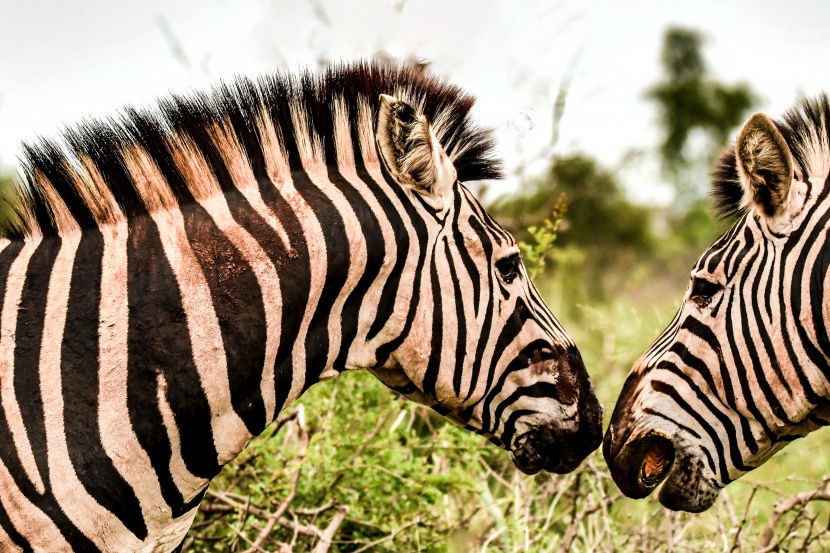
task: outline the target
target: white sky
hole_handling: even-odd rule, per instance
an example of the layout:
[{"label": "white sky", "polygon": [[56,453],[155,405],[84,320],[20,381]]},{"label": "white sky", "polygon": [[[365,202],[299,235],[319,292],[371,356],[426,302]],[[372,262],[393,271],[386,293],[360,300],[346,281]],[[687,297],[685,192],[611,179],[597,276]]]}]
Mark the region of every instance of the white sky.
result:
[{"label": "white sky", "polygon": [[[0,0],[0,163],[15,167],[20,141],[50,133],[87,115],[105,116],[127,103],[142,105],[169,91],[184,91],[236,73],[255,74],[279,67],[313,64],[317,58],[352,59],[382,50],[397,56],[431,60],[433,70],[465,87],[477,96],[476,120],[496,129],[509,169],[535,157],[550,139],[551,100],[562,78],[576,67],[556,151],[582,151],[615,168],[631,149],[652,149],[658,143],[655,108],[643,99],[643,91],[659,78],[659,51],[663,31],[669,23],[700,29],[707,38],[705,54],[715,75],[726,82],[747,81],[762,98],[761,108],[777,115],[800,94],[814,94],[830,84],[824,74],[830,47],[830,3],[825,0],[759,1],[596,0],[547,2],[476,0],[151,0],[135,1],[113,0]],[[670,198],[651,161],[622,173],[633,198],[660,203]],[[157,18],[162,16],[179,41],[191,67],[176,58]],[[525,112],[534,121],[531,129],[523,120]],[[325,14],[322,20],[313,14],[321,5]],[[496,186],[507,191],[510,182]]]}]

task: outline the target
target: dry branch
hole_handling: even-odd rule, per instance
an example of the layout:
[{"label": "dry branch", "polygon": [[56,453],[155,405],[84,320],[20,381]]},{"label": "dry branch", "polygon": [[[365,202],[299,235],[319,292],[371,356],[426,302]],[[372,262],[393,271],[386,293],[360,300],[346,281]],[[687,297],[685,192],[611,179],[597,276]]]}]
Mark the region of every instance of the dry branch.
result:
[{"label": "dry branch", "polygon": [[[784,514],[796,510],[797,516],[801,514],[808,503],[812,501],[830,501],[830,493],[820,490],[810,492],[802,492],[786,499],[778,504],[775,508],[763,532],[760,548],[757,553],[762,553],[775,550],[779,547],[779,542],[772,543],[775,528]],[[826,483],[821,486],[825,487]]]},{"label": "dry branch", "polygon": [[333,538],[342,523],[345,519],[348,513],[348,508],[345,506],[340,506],[326,529],[322,533],[318,542],[313,551],[313,553],[327,553],[332,543]]},{"label": "dry branch", "polygon": [[416,525],[421,523],[421,517],[419,516],[395,530],[388,535],[367,544],[354,551],[353,553],[361,553],[368,551],[381,544],[393,540],[400,533]]}]

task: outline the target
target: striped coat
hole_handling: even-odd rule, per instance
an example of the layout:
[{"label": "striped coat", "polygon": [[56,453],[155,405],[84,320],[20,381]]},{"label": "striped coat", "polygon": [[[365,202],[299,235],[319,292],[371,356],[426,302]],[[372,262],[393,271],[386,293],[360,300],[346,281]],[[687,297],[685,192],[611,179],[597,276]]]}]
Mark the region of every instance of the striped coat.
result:
[{"label": "striped coat", "polygon": [[242,79],[208,93],[164,100],[155,111],[128,110],[116,120],[86,123],[65,132],[61,140],[27,146],[17,219],[6,229],[0,253],[0,543],[8,551],[171,551],[181,543],[210,480],[310,385],[346,370],[366,368],[395,390],[432,408],[510,451],[520,470],[570,471],[599,444],[601,411],[577,350],[527,278],[514,240],[491,219],[461,182],[499,176],[489,136],[469,121],[472,99],[457,88],[409,68],[378,64],[333,67],[321,76],[270,76],[255,82]]}]

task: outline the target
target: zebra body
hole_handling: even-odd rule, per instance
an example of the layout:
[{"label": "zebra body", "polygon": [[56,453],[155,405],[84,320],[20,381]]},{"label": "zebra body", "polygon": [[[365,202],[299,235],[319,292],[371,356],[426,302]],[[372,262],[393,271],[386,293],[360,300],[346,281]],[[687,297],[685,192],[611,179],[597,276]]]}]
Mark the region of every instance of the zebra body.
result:
[{"label": "zebra body", "polygon": [[488,136],[468,122],[472,99],[456,88],[406,67],[361,64],[331,69],[322,76],[270,77],[254,83],[243,79],[210,93],[162,101],[158,113],[128,111],[119,122],[88,123],[65,133],[64,142],[43,141],[26,149],[26,176],[17,225],[7,231],[0,257],[0,544],[9,551],[171,551],[181,543],[210,480],[310,385],[350,369],[369,368],[387,385],[508,449],[522,471],[568,471],[599,444],[601,412],[577,351],[523,272],[514,240],[490,218],[460,181],[498,176]]},{"label": "zebra body", "polygon": [[[604,453],[617,483],[628,496],[644,497],[665,479],[659,498],[666,507],[690,511],[708,510],[724,486],[764,462],[785,445],[830,422],[830,338],[829,282],[830,246],[827,239],[830,217],[830,101],[824,95],[787,113],[781,121],[774,122],[765,115],[756,113],[744,126],[734,147],[723,154],[714,175],[714,192],[720,212],[739,220],[707,250],[692,270],[690,287],[675,319],[636,364],[626,381],[604,440]],[[646,460],[659,460],[659,471],[650,475]]]}]

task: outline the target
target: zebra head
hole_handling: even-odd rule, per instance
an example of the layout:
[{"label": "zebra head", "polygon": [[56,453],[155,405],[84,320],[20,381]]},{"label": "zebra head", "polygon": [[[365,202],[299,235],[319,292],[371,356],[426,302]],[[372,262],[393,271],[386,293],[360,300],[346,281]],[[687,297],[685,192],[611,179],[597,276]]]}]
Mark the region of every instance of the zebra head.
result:
[{"label": "zebra head", "polygon": [[694,267],[684,300],[672,323],[637,362],[624,385],[604,440],[604,454],[619,489],[632,498],[647,496],[663,481],[658,500],[671,509],[699,512],[711,508],[723,486],[763,463],[788,443],[828,423],[828,348],[827,318],[828,219],[830,215],[826,182],[830,160],[828,98],[824,96],[788,113],[781,122],[774,122],[762,113],[755,114],[744,124],[734,147],[724,153],[714,174],[714,193],[720,213],[739,217],[736,223],[705,252]]},{"label": "zebra head", "polygon": [[377,121],[376,140],[390,183],[401,187],[422,217],[412,224],[421,228],[423,261],[402,277],[414,283],[410,330],[385,365],[371,370],[385,384],[414,401],[428,405],[446,417],[511,452],[516,467],[529,475],[544,469],[562,473],[572,471],[601,441],[601,409],[577,348],[544,303],[524,269],[515,240],[491,218],[458,179],[450,156],[437,139],[440,117],[431,122],[411,104],[391,96],[382,96]]}]

